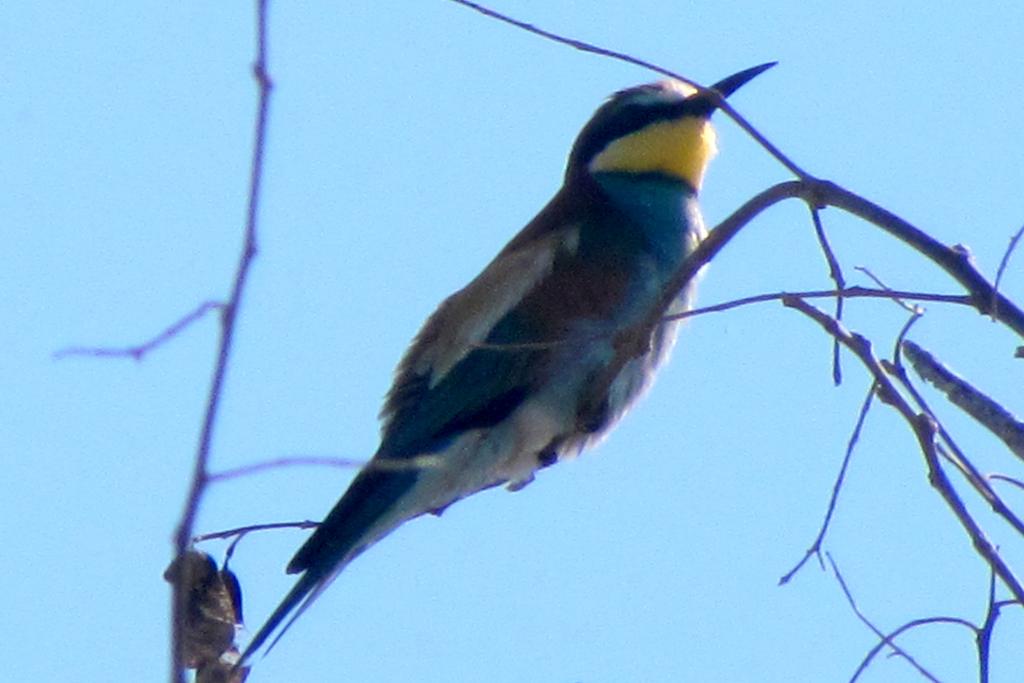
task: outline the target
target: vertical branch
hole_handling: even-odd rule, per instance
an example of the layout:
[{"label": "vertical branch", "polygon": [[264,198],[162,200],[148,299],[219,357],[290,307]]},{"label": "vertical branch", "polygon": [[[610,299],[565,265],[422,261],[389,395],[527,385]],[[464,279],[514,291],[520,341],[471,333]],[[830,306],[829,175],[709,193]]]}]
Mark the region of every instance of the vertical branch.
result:
[{"label": "vertical branch", "polygon": [[[839,292],[846,288],[846,284],[841,267],[829,243],[821,220],[819,206],[808,203],[817,239],[825,257],[829,268],[829,274]],[[841,385],[842,379],[840,344],[838,340],[833,339],[833,381],[835,386]],[[843,311],[844,299],[841,294],[836,297],[834,318],[841,322],[843,318]]]},{"label": "vertical branch", "polygon": [[[1011,237],[1008,246],[1002,257],[997,270],[993,286],[994,293],[998,293],[1002,278],[1011,256],[1019,243],[1024,232],[1024,225]],[[992,310],[992,316],[993,320],[998,320],[998,298],[993,295]]]},{"label": "vertical branch", "polygon": [[[191,483],[182,515],[175,534],[175,554],[180,556],[189,547],[200,500],[209,481],[208,467],[210,448],[230,356],[236,322],[250,267],[257,252],[257,220],[262,178],[270,94],[272,83],[267,72],[266,52],[267,42],[267,0],[256,0],[256,55],[252,68],[258,89],[258,102],[255,126],[246,222],[243,245],[236,269],[232,292],[221,313],[221,331],[216,363],[207,399],[206,407],[198,442]],[[183,666],[181,625],[188,594],[175,583],[172,598],[172,660],[171,683],[182,683],[185,679]]]}]

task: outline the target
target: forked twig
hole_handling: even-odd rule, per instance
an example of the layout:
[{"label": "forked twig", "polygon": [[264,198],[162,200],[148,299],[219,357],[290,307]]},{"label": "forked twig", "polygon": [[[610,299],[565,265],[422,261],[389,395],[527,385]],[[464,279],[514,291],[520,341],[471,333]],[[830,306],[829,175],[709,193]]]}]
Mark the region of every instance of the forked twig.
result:
[{"label": "forked twig", "polygon": [[881,640],[867,655],[850,680],[852,683],[857,679],[873,658],[883,647],[887,646],[910,664],[923,676],[934,683],[942,683],[917,662],[913,657],[894,642],[894,638],[910,628],[928,623],[935,623],[946,620],[941,617],[911,622],[891,633],[887,634],[878,629],[863,613],[859,608],[840,571],[831,554],[827,553],[826,555],[842,591],[847,601],[857,618]]},{"label": "forked twig", "polygon": [[883,365],[874,355],[870,341],[858,334],[850,332],[828,315],[799,299],[794,298],[784,301],[784,305],[796,309],[814,321],[827,332],[835,337],[857,357],[873,376],[879,388],[878,395],[881,400],[896,409],[912,428],[928,467],[929,481],[939,493],[966,532],[976,551],[993,570],[1017,600],[1024,603],[1024,587],[998,554],[965,507],[943,470],[937,454],[935,439],[939,428],[929,414],[915,412],[892,383]]},{"label": "forked twig", "polygon": [[211,310],[224,308],[224,303],[217,301],[209,300],[202,303],[185,315],[148,340],[136,345],[123,347],[102,347],[72,346],[59,349],[52,354],[53,359],[61,359],[74,356],[83,356],[99,358],[130,358],[136,361],[140,361],[150,352],[175,338],[191,325],[199,321]]},{"label": "forked twig", "polygon": [[840,470],[834,483],[825,515],[817,536],[800,561],[784,575],[779,579],[779,585],[787,584],[812,556],[817,556],[824,569],[824,565],[821,559],[821,547],[834,513],[840,491],[842,487],[855,446],[859,440],[861,432],[877,389],[877,384],[873,382],[863,402],[855,425],[848,442]]}]

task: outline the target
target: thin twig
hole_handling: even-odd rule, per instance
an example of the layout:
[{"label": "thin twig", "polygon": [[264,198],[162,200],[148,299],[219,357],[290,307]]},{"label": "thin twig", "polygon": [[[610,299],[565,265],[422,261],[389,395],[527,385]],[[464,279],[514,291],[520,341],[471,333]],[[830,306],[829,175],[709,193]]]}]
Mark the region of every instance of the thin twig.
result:
[{"label": "thin twig", "polygon": [[614,59],[638,66],[680,81],[696,88],[702,87],[698,83],[655,64],[622,52],[600,47],[581,40],[575,39],[539,28],[533,24],[519,20],[478,3],[465,0],[451,0],[455,3],[471,9],[484,15],[546,39],[565,45],[577,50]]},{"label": "thin twig", "polygon": [[858,334],[851,333],[829,316],[802,300],[794,298],[782,302],[788,307],[794,308],[813,320],[827,332],[836,337],[857,357],[873,376],[879,387],[879,398],[896,409],[911,427],[927,463],[930,483],[939,493],[966,532],[978,554],[992,568],[1016,599],[1024,602],[1024,588],[987,539],[963,504],[942,468],[936,451],[935,438],[938,427],[929,414],[917,414],[892,383],[884,366],[874,355],[870,341]]},{"label": "thin twig", "polygon": [[428,454],[399,460],[378,458],[374,460],[365,460],[323,456],[289,456],[250,464],[214,473],[209,473],[206,480],[210,483],[242,477],[269,470],[293,466],[324,466],[350,469],[365,468],[392,471],[417,470],[439,466],[441,459],[437,456]]},{"label": "thin twig", "polygon": [[992,314],[998,311],[998,320],[1024,337],[1024,312],[1012,302],[997,291],[976,268],[968,255],[957,249],[947,246],[885,209],[828,181],[818,181],[813,184],[813,192],[830,205],[835,206],[876,225],[912,247],[927,257],[960,283],[972,296],[975,308],[981,313]]},{"label": "thin twig", "polygon": [[971,306],[981,313],[989,314],[998,307],[1000,322],[1024,338],[1024,311],[993,288],[963,253],[947,246],[885,209],[829,181],[819,180],[785,181],[763,191],[748,201],[718,225],[681,266],[672,282],[671,292],[678,292],[744,227],[755,217],[768,208],[786,199],[794,198],[839,208],[877,226],[924,255],[962,285],[968,293]]},{"label": "thin twig", "polygon": [[995,574],[990,572],[987,605],[985,618],[981,626],[976,629],[976,646],[979,663],[979,683],[988,683],[990,671],[991,651],[991,640],[994,633],[995,626],[1000,616],[1003,607],[1012,606],[1018,606],[1022,604],[1014,600],[996,600],[996,593]]},{"label": "thin twig", "polygon": [[224,308],[224,304],[218,301],[208,300],[200,304],[191,311],[148,340],[137,345],[124,347],[98,347],[72,346],[57,350],[51,355],[55,359],[61,359],[72,356],[83,356],[99,358],[130,358],[136,361],[140,361],[151,351],[163,345],[179,335],[187,328],[204,317],[211,310]]},{"label": "thin twig", "polygon": [[[855,266],[855,270],[859,271],[873,281],[880,288],[885,291],[892,291],[892,289],[868,268],[863,266]],[[893,295],[892,300],[913,315],[918,316],[923,312],[918,310],[916,306],[906,303],[901,297]]]},{"label": "thin twig", "polygon": [[[1011,256],[1018,244],[1024,232],[1024,225],[1011,237],[1009,244],[1000,261],[996,274],[993,286],[994,291],[998,292],[1002,278]],[[998,301],[994,299],[992,305],[993,311],[992,315],[993,319],[998,319]]]},{"label": "thin twig", "polygon": [[[723,312],[744,306],[761,303],[782,301],[790,297],[805,299],[832,298],[841,297],[845,299],[862,298],[877,298],[890,299],[897,297],[968,306],[974,306],[971,297],[964,295],[942,294],[912,291],[875,289],[858,286],[853,286],[840,290],[809,290],[793,292],[780,292],[759,294],[697,308],[661,317],[661,322],[669,322],[707,314]],[[563,339],[528,342],[477,342],[471,346],[478,349],[515,351],[526,350],[544,350],[569,342]],[[608,335],[596,335],[584,338],[586,341],[604,339]],[[580,343],[580,339],[574,338],[570,343]]]},{"label": "thin twig", "polygon": [[1015,478],[1000,474],[989,474],[988,479],[1005,482],[1022,489],[1024,489],[1024,481]]},{"label": "thin twig", "polygon": [[[218,352],[197,447],[191,483],[175,536],[175,556],[183,554],[189,547],[200,500],[208,481],[208,465],[212,438],[231,351],[236,319],[240,308],[249,270],[257,251],[257,221],[262,179],[270,96],[272,85],[267,68],[267,0],[256,0],[256,54],[253,66],[253,72],[258,88],[258,99],[250,173],[248,204],[243,247],[238,261],[231,294],[222,311],[220,336]],[[185,680],[181,626],[189,595],[176,587],[172,596],[172,648],[171,683],[181,683]]]},{"label": "thin twig", "polygon": [[665,317],[664,320],[673,320],[711,313],[724,311],[751,304],[784,300],[788,297],[797,297],[802,299],[831,298],[840,297],[844,299],[859,298],[876,298],[891,299],[895,297],[969,306],[973,306],[973,300],[967,295],[939,294],[901,290],[875,289],[858,286],[853,286],[840,290],[812,290],[800,292],[780,292],[760,294],[694,309]]},{"label": "thin twig", "polygon": [[916,322],[921,319],[924,313],[923,309],[917,305],[909,306],[904,305],[904,308],[910,312],[909,318],[897,335],[894,345],[893,352],[893,362],[898,366],[901,361],[901,353],[902,343]]},{"label": "thin twig", "polygon": [[895,638],[910,630],[923,626],[938,624],[952,624],[974,630],[974,626],[969,621],[955,617],[929,617],[912,620],[881,636],[881,640],[867,653],[850,680],[851,683],[857,680],[870,664],[871,662],[886,645],[890,645]]},{"label": "thin twig", "polygon": [[344,458],[325,456],[288,456],[254,463],[217,472],[208,473],[207,480],[210,483],[242,477],[268,470],[294,466],[324,466],[351,469],[363,467],[367,462],[366,460]]},{"label": "thin twig", "polygon": [[817,556],[824,569],[821,559],[821,547],[834,513],[840,491],[845,478],[855,445],[858,441],[877,388],[877,383],[873,382],[867,393],[863,402],[854,428],[848,441],[841,467],[834,484],[825,515],[817,536],[800,561],[788,572],[780,578],[779,585],[787,584],[812,556]]},{"label": "thin twig", "polygon": [[[530,23],[516,19],[478,3],[467,0],[451,0],[455,3],[476,11],[484,15],[546,39],[589,53],[618,60],[644,68],[690,85],[705,93],[711,93],[717,97],[717,93],[688,78],[652,63],[624,53],[608,49],[542,29]],[[801,168],[743,118],[726,100],[718,98],[717,108],[730,118],[780,163],[799,178],[809,179],[813,177]]]},{"label": "thin twig", "polygon": [[192,543],[204,542],[210,540],[225,539],[235,537],[240,537],[255,531],[272,530],[288,528],[303,529],[315,528],[320,526],[321,522],[309,520],[294,522],[281,522],[250,525],[198,535],[192,538]]},{"label": "thin twig", "polygon": [[981,627],[976,631],[975,638],[979,664],[979,683],[988,683],[989,675],[990,651],[991,640],[995,624],[999,616],[1000,608],[995,596],[996,591],[995,574],[990,572],[989,581],[987,606],[985,618]]},{"label": "thin twig", "polygon": [[[808,203],[817,239],[828,264],[830,277],[836,285],[836,289],[842,292],[846,287],[845,280],[841,268],[828,240],[821,220],[819,207]],[[840,350],[840,345],[837,340],[833,340],[833,381],[835,386],[841,385],[842,381]],[[834,316],[837,321],[843,321],[843,311],[844,297],[840,294],[836,298]]]},{"label": "thin twig", "polygon": [[[894,642],[894,637],[910,626],[906,625],[892,634],[885,634],[880,630],[861,612],[838,567],[831,554],[825,553],[843,593],[852,610],[861,622],[865,625],[881,640],[861,665],[851,679],[851,683],[856,680],[878,650],[887,645],[898,655],[905,659],[910,664],[922,675],[934,683],[940,683],[938,679],[920,665],[913,657]],[[927,623],[933,623],[944,618],[936,618],[929,620],[923,620]]]}]

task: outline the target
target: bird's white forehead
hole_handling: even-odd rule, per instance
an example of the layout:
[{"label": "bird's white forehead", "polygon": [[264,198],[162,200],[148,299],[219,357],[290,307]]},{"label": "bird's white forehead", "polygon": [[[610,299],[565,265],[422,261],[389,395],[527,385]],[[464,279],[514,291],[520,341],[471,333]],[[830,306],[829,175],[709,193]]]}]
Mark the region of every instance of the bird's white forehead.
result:
[{"label": "bird's white forehead", "polygon": [[655,105],[681,101],[698,91],[691,85],[673,79],[667,79],[662,81],[652,83],[622,92],[622,94],[628,94],[631,102],[641,105]]}]

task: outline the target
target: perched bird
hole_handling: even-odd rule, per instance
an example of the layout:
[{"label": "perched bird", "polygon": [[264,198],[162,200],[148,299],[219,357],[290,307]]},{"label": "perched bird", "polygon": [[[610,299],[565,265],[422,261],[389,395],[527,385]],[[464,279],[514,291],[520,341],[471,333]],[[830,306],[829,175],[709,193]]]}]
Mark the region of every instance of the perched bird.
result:
[{"label": "perched bird", "polygon": [[[357,555],[410,519],[428,513],[438,514],[457,500],[499,484],[516,491],[532,481],[535,472],[601,439],[642,392],[674,343],[677,322],[650,324],[653,315],[677,313],[689,307],[694,293],[692,283],[673,297],[667,290],[676,271],[706,233],[697,200],[706,166],[715,151],[715,134],[708,121],[717,99],[674,80],[619,91],[601,106],[579,134],[569,156],[563,187],[532,221],[466,287],[447,298],[428,319],[401,362],[382,411],[382,437],[379,449],[286,568],[302,576],[254,637],[243,656],[243,662],[267,640],[298,607],[281,634]],[[711,86],[725,97],[773,64],[766,64],[737,73]]]}]

